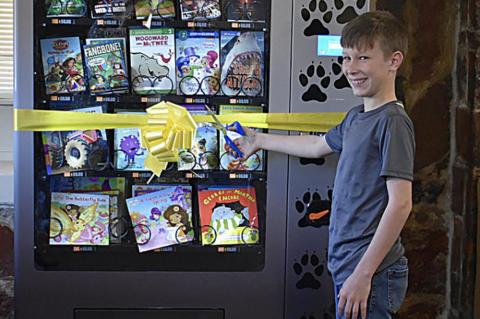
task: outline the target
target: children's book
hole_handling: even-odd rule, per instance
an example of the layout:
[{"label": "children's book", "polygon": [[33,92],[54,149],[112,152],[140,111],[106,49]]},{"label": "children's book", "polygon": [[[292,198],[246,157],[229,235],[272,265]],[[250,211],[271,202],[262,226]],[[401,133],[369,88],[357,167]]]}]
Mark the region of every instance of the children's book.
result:
[{"label": "children's book", "polygon": [[109,18],[121,16],[126,16],[128,11],[128,0],[92,0],[91,3],[91,10],[92,18]]},{"label": "children's book", "polygon": [[45,7],[48,9],[46,14],[47,18],[54,17],[83,17],[86,15],[87,7],[86,0],[45,0]]},{"label": "children's book", "polygon": [[73,94],[85,91],[86,87],[84,76],[82,57],[79,37],[67,37],[65,38],[55,38],[41,39],[40,41],[42,56],[43,72],[47,94]]},{"label": "children's book", "polygon": [[194,234],[191,219],[192,215],[191,200],[187,200],[184,188],[179,186],[173,186],[162,190],[127,199],[127,206],[131,219],[139,251],[142,252],[186,242],[192,241]]},{"label": "children's book", "polygon": [[249,186],[234,188],[230,186],[223,188],[217,186],[213,189],[207,189],[199,190],[198,195],[202,244],[205,245],[232,245],[253,244],[257,243],[259,239],[258,216],[255,189]]},{"label": "children's book", "polygon": [[129,85],[125,66],[126,64],[122,46],[125,44],[117,40],[118,41],[104,42],[86,45],[83,48],[85,55],[90,93],[94,94],[117,93],[127,92]]},{"label": "children's book", "polygon": [[175,71],[175,41],[173,28],[158,28],[154,29],[130,29],[130,44],[131,76],[132,88],[135,93],[140,95],[157,94],[166,94],[174,92],[176,86]]},{"label": "children's book", "polygon": [[[114,130],[114,154],[115,168],[118,170],[138,170],[142,171],[146,170],[144,164],[145,159],[148,153],[148,150],[142,146],[141,131],[139,128],[120,128]],[[145,114],[143,113],[128,113],[129,114]],[[127,114],[127,113],[121,112],[123,114]]]},{"label": "children's book", "polygon": [[83,193],[59,193],[53,192],[51,196],[50,240],[50,245],[109,245],[109,195],[99,195]]},{"label": "children's book", "polygon": [[[92,169],[93,170],[101,170],[108,162],[109,151],[107,138],[105,130],[80,130],[78,131],[64,131],[42,132],[42,139],[47,173],[48,175],[59,174],[72,171]],[[102,106],[92,107],[73,110],[79,112],[87,112],[102,113]]]},{"label": "children's book", "polygon": [[181,19],[186,21],[199,20],[204,20],[217,19],[221,17],[221,10],[219,0],[179,0]]},{"label": "children's book", "polygon": [[[193,170],[204,170],[217,169],[219,163],[217,130],[213,127],[211,123],[197,123],[197,130],[195,135],[193,148],[189,149],[179,149],[178,171]],[[208,112],[204,104],[184,104],[183,106],[189,111],[191,115],[206,115]]]},{"label": "children's book", "polygon": [[191,202],[192,188],[190,185],[182,184],[146,184],[148,185],[140,184],[133,184],[132,187],[132,197],[140,196],[146,194],[171,188],[172,187],[181,187],[184,192],[184,200],[183,204],[186,205]]},{"label": "children's book", "polygon": [[224,10],[226,17],[227,21],[232,22],[265,22],[266,16],[266,5],[265,0],[226,0],[223,2],[224,6]]},{"label": "children's book", "polygon": [[[226,144],[224,135],[221,131],[219,134],[219,142],[220,166],[222,170],[243,171],[263,171],[265,154],[263,150],[260,150],[253,154],[244,161],[239,160],[231,151],[227,143]],[[260,106],[246,105],[220,105],[219,110],[219,114],[222,115],[234,113],[262,113],[264,109]],[[227,130],[227,133],[230,139],[234,140],[242,136],[234,131]],[[258,132],[261,132],[261,129],[257,129]]]},{"label": "children's book", "polygon": [[148,19],[151,14],[153,19],[163,19],[168,18],[175,17],[175,2],[172,0],[135,0],[135,10],[136,18],[140,20]]},{"label": "children's book", "polygon": [[120,217],[119,212],[119,198],[120,192],[117,190],[113,190],[109,191],[95,192],[90,194],[107,195],[109,196],[109,242],[112,244],[117,244],[121,243],[121,238],[125,231],[127,225],[118,225],[118,218]]},{"label": "children's book", "polygon": [[218,93],[220,88],[219,48],[219,33],[216,31],[178,30],[176,34],[176,67],[178,86],[178,94],[187,95],[214,95]]},{"label": "children's book", "polygon": [[223,93],[228,96],[263,96],[264,82],[264,33],[260,31],[221,31],[221,63],[222,67],[221,80]]}]

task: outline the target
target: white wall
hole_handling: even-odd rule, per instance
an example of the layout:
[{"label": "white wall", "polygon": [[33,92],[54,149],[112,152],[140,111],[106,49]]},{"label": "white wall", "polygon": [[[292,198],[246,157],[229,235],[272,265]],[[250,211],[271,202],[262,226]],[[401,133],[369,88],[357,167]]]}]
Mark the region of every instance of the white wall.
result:
[{"label": "white wall", "polygon": [[13,107],[9,106],[0,106],[0,203],[13,203]]}]

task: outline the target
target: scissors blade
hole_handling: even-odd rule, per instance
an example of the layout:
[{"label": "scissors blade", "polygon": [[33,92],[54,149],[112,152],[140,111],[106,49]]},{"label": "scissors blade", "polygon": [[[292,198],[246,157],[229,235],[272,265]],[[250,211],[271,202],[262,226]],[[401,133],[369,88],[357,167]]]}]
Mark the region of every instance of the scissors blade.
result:
[{"label": "scissors blade", "polygon": [[213,125],[216,129],[222,131],[226,136],[226,129],[225,127],[216,116],[214,112],[205,104],[205,106],[208,112],[212,117],[214,119],[215,123],[212,123]]}]

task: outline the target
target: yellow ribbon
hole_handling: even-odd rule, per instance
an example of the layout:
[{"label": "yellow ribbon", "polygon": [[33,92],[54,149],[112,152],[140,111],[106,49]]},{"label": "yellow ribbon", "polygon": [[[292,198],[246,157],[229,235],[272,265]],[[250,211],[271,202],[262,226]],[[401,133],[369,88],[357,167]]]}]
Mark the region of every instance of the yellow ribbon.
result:
[{"label": "yellow ribbon", "polygon": [[[137,127],[141,129],[142,141],[148,151],[148,155],[145,161],[145,167],[158,176],[169,162],[176,162],[178,158],[178,149],[188,149],[192,148],[197,126],[196,123],[207,122],[215,122],[210,115],[198,115],[192,117],[186,108],[169,102],[161,102],[147,109],[147,114],[123,114],[91,113],[60,111],[20,109],[14,109],[14,129],[20,131],[59,131],[127,128]],[[346,113],[234,113],[226,115],[217,115],[218,119],[225,124],[238,121],[244,126],[256,128],[313,132],[325,132],[339,123],[344,117]]]}]

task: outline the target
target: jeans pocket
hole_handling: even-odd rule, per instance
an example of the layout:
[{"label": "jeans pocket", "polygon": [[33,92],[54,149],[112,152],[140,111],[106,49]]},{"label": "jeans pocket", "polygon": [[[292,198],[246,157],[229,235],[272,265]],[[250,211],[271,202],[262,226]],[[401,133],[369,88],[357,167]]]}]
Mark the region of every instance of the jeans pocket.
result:
[{"label": "jeans pocket", "polygon": [[392,313],[396,313],[399,309],[401,305],[405,298],[406,293],[408,284],[408,266],[402,264],[401,267],[393,267],[387,270],[388,297],[389,309]]}]

